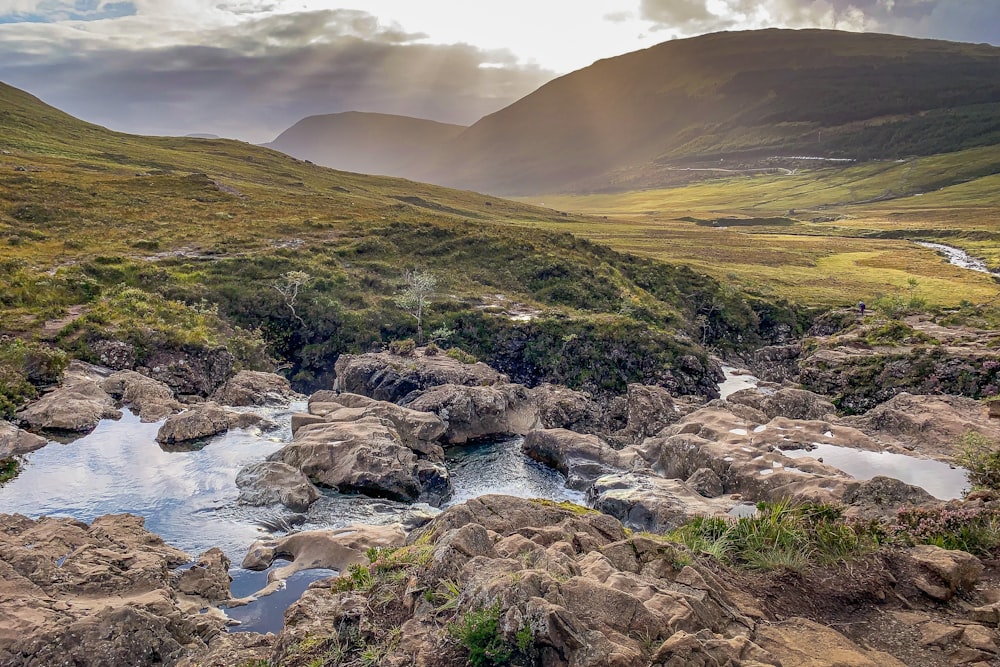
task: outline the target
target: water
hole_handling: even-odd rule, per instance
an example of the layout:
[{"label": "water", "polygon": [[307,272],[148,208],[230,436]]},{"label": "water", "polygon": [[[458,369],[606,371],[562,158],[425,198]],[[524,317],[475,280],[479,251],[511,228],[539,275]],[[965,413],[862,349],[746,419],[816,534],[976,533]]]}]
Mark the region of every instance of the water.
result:
[{"label": "water", "polygon": [[751,388],[756,388],[760,380],[754,376],[747,374],[736,374],[737,368],[724,365],[722,367],[725,377],[724,381],[718,385],[720,394],[720,398],[725,399],[732,394],[744,389]]},{"label": "water", "polygon": [[812,450],[800,449],[780,452],[792,458],[810,457],[823,459],[824,463],[841,470],[859,480],[866,480],[878,476],[891,477],[922,488],[935,497],[944,500],[960,498],[969,486],[967,471],[961,468],[954,468],[944,462],[887,452],[875,452],[817,443]]},{"label": "water", "polygon": [[[240,624],[229,629],[231,631],[241,632],[278,633],[283,628],[284,614],[288,607],[299,599],[312,582],[338,575],[337,571],[317,568],[298,571],[284,581],[284,585],[261,602],[256,602],[245,606],[226,609],[226,615]],[[263,575],[261,587],[266,584],[266,573],[253,573],[257,575]],[[234,595],[236,587],[234,580]]]},{"label": "water", "polygon": [[950,264],[974,271],[985,273],[995,276],[1000,277],[1000,272],[995,272],[990,270],[984,261],[970,256],[964,251],[960,249],[942,244],[927,242],[917,242],[918,245],[934,250],[946,256]]}]

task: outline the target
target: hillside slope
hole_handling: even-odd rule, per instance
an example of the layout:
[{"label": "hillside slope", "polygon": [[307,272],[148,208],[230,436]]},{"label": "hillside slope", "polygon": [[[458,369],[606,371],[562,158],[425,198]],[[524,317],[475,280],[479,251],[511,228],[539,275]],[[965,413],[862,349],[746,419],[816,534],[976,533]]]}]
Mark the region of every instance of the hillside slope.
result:
[{"label": "hillside slope", "polygon": [[311,116],[301,120],[264,146],[332,168],[369,174],[382,174],[407,177],[419,174],[419,162],[465,130],[463,126],[395,115],[359,112],[348,112],[334,114]]},{"label": "hillside slope", "polygon": [[689,169],[781,168],[783,162],[770,158],[791,156],[867,160],[933,154],[1000,142],[1000,48],[884,35],[815,30],[770,30],[714,34],[674,41],[599,62],[558,79],[503,110],[486,117],[461,134],[423,174],[423,180],[502,194],[525,194],[578,190],[625,189],[663,185],[691,176]]}]

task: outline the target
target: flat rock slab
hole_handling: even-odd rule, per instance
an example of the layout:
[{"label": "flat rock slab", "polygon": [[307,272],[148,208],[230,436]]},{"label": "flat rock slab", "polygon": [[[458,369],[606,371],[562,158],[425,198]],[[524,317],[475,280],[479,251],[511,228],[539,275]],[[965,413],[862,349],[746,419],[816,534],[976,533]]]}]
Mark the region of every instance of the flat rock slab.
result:
[{"label": "flat rock slab", "polygon": [[95,382],[91,380],[81,380],[50,392],[37,401],[30,404],[16,415],[17,419],[35,430],[53,430],[86,433],[93,430],[102,419],[117,419],[122,416],[120,411],[116,409],[112,397]]}]

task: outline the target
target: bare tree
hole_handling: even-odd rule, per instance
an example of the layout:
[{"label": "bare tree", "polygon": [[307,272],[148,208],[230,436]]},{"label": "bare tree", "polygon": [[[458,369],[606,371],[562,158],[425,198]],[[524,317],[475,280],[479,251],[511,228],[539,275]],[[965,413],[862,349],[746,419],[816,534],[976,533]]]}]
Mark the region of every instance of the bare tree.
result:
[{"label": "bare tree", "polygon": [[276,280],[272,283],[272,287],[281,294],[284,300],[285,304],[290,310],[294,318],[298,320],[302,327],[306,327],[304,320],[299,316],[295,308],[297,298],[301,290],[312,280],[312,276],[308,273],[301,271],[289,271],[281,275],[280,280]]},{"label": "bare tree", "polygon": [[430,272],[413,270],[415,271],[407,271],[404,275],[405,284],[395,299],[395,304],[415,318],[417,323],[417,345],[422,344],[423,340],[422,322],[424,313],[428,306],[437,284],[437,278]]}]

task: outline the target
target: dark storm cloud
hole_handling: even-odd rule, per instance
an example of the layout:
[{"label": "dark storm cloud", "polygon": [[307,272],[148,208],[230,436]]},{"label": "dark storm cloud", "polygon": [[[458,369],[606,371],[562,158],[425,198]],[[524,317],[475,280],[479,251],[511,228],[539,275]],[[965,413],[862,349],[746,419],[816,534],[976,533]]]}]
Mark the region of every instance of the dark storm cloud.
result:
[{"label": "dark storm cloud", "polygon": [[641,16],[657,24],[657,28],[687,35],[716,30],[761,27],[754,22],[763,20],[767,25],[789,27],[817,27],[872,31],[973,42],[987,42],[1000,45],[1000,3],[996,0],[724,0],[712,3],[705,0],[641,0]]},{"label": "dark storm cloud", "polygon": [[[125,131],[170,134],[205,132],[265,142],[307,115],[353,110],[366,110],[431,118],[447,122],[470,123],[526,94],[551,78],[553,74],[536,67],[521,67],[511,53],[484,51],[468,45],[440,45],[419,43],[420,36],[380,25],[374,17],[360,11],[334,10],[274,16],[246,21],[235,28],[214,30],[197,41],[213,46],[177,46],[155,49],[96,48],[85,36],[60,40],[59,52],[38,51],[38,43],[52,44],[50,37],[25,31],[0,36],[0,80],[26,89],[46,101],[80,117]],[[56,30],[58,26],[32,26],[40,30]]]}]

